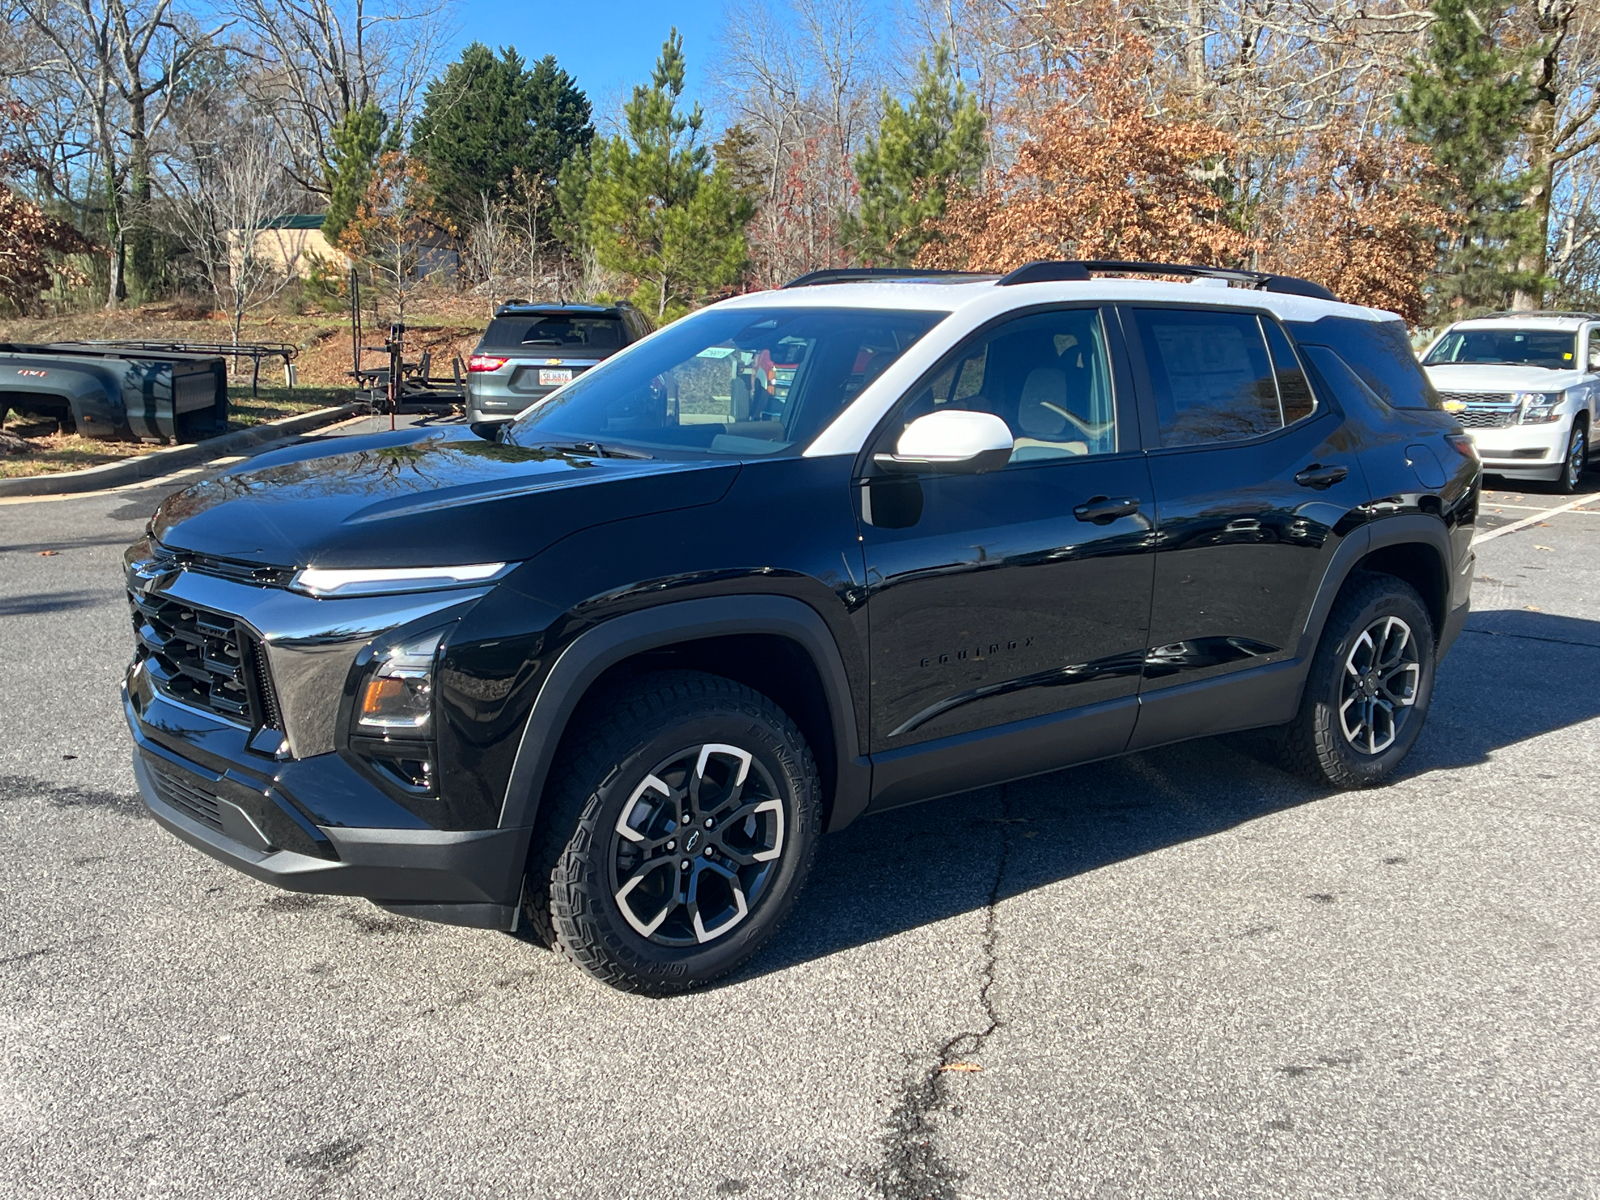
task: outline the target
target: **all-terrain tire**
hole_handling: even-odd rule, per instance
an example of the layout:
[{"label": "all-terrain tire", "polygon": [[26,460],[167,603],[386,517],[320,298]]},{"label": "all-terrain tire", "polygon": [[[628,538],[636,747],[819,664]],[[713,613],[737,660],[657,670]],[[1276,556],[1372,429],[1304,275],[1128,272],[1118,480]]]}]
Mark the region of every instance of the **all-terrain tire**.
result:
[{"label": "all-terrain tire", "polygon": [[[793,907],[814,860],[823,812],[820,778],[804,736],[782,710],[766,696],[726,678],[700,672],[674,671],[642,675],[585,702],[552,768],[531,848],[524,886],[523,915],[532,937],[554,947],[593,978],[625,991],[664,996],[701,986],[737,969],[761,949]],[[775,830],[780,852],[746,911],[701,943],[664,944],[640,933],[638,913],[625,917],[613,874],[617,854],[633,850],[616,839],[641,798],[654,805],[660,797],[649,783],[665,763],[687,763],[708,746],[732,748],[751,757],[747,768],[756,794],[773,791],[782,808],[761,818],[768,840]],[[740,760],[721,749],[722,766],[701,755],[701,794],[719,768],[729,795]],[[701,844],[687,848],[689,836],[702,829],[698,814],[693,827],[681,826],[683,843],[671,857],[700,866]],[[674,914],[681,927],[690,909]]]},{"label": "all-terrain tire", "polygon": [[[1360,788],[1380,784],[1400,765],[1420,734],[1431,699],[1436,658],[1433,622],[1419,594],[1405,581],[1387,574],[1360,572],[1350,576],[1330,612],[1306,682],[1297,718],[1274,732],[1276,756],[1283,767],[1314,782],[1341,788]],[[1392,741],[1374,753],[1359,747],[1347,733],[1341,711],[1358,676],[1351,675],[1352,650],[1361,662],[1359,640],[1376,628],[1399,628],[1389,624],[1391,617],[1408,627],[1415,653],[1415,672],[1410,703],[1403,708],[1403,718],[1392,726]]]}]

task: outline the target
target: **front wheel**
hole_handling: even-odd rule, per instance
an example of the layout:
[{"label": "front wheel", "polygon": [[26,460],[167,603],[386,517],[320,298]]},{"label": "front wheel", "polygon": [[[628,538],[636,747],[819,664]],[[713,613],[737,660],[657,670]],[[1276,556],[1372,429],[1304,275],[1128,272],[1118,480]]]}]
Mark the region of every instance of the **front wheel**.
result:
[{"label": "front wheel", "polygon": [[1417,592],[1400,578],[1374,573],[1352,575],[1331,611],[1308,676],[1299,715],[1280,732],[1283,764],[1313,781],[1345,788],[1372,786],[1386,779],[1407,755],[1421,731],[1431,699],[1435,664],[1435,643],[1431,617]]},{"label": "front wheel", "polygon": [[529,864],[523,904],[530,924],[585,972],[619,989],[662,996],[702,985],[738,968],[764,945],[793,906],[814,858],[822,811],[820,779],[803,735],[771,699],[726,678],[695,672],[648,674],[586,706],[579,729],[556,763]]},{"label": "front wheel", "polygon": [[1573,494],[1579,491],[1582,477],[1586,469],[1588,457],[1587,427],[1582,419],[1575,419],[1560,477],[1557,481],[1557,490],[1563,494]]}]

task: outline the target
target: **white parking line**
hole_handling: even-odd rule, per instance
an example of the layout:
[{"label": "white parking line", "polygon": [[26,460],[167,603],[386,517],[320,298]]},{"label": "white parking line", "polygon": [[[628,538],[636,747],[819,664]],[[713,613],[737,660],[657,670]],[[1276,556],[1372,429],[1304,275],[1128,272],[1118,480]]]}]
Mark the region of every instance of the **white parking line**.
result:
[{"label": "white parking line", "polygon": [[1480,534],[1473,539],[1472,545],[1476,546],[1489,540],[1530,527],[1552,516],[1576,509],[1583,505],[1593,502],[1597,497],[1591,494],[1579,497],[1563,505],[1539,511],[1528,517],[1509,525]]}]

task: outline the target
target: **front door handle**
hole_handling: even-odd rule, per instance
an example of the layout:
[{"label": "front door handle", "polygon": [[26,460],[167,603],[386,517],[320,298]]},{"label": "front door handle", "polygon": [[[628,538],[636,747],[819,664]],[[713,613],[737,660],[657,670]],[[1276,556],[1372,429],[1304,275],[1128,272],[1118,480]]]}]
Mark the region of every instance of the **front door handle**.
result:
[{"label": "front door handle", "polygon": [[1133,515],[1139,511],[1140,501],[1136,498],[1110,498],[1103,496],[1097,496],[1074,508],[1074,515],[1078,520],[1098,524],[1108,524],[1120,518]]},{"label": "front door handle", "polygon": [[1349,471],[1346,466],[1313,464],[1295,475],[1295,482],[1301,486],[1322,490],[1341,482],[1348,477]]}]

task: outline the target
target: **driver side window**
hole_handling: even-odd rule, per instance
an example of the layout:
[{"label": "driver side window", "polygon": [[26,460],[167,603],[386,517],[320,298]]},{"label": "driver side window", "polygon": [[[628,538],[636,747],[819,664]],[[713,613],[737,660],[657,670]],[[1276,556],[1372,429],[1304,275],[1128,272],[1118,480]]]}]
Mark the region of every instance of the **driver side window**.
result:
[{"label": "driver side window", "polygon": [[942,410],[981,411],[1005,420],[1015,441],[1011,462],[1018,463],[1115,453],[1118,445],[1114,398],[1106,339],[1098,309],[1082,308],[1035,314],[1006,322],[956,352],[931,381],[907,402],[893,438],[917,418]]},{"label": "driver side window", "polygon": [[1600,373],[1600,325],[1589,326],[1588,333],[1588,349],[1587,358],[1588,364],[1587,368],[1590,373]]}]

